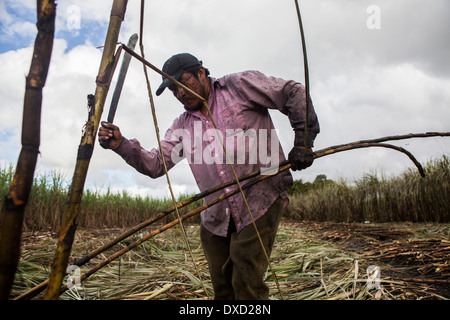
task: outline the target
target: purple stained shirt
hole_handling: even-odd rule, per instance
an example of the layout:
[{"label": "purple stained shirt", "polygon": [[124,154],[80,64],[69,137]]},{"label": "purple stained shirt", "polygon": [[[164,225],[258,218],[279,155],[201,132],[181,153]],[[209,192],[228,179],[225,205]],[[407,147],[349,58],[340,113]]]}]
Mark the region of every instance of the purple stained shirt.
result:
[{"label": "purple stained shirt", "polygon": [[[203,116],[199,110],[193,111],[188,109],[175,120],[161,141],[164,157],[168,171],[181,160],[186,158],[201,192],[234,179],[230,164],[233,164],[236,174],[240,177],[263,168],[278,168],[277,164],[286,160],[271,118],[268,109],[277,109],[287,116],[296,135],[296,140],[300,141],[303,135],[306,113],[305,90],[303,85],[294,81],[288,81],[278,78],[268,77],[257,71],[248,71],[225,76],[219,79],[211,78],[211,88],[207,103],[219,132],[218,134],[209,116]],[[201,212],[201,220],[206,229],[219,236],[227,236],[231,216],[238,232],[252,223],[241,193],[237,194]],[[289,171],[285,171],[244,190],[254,220],[260,218],[277,198],[292,186],[293,180]],[[163,163],[159,148],[145,150],[136,139],[124,139],[123,143],[115,150],[129,164],[142,174],[155,178],[165,174]],[[308,142],[310,146],[319,132],[319,124],[313,106],[309,114]],[[205,197],[204,202],[209,203],[224,193],[237,189],[235,185]],[[222,141],[226,147],[226,154],[223,150]]]}]

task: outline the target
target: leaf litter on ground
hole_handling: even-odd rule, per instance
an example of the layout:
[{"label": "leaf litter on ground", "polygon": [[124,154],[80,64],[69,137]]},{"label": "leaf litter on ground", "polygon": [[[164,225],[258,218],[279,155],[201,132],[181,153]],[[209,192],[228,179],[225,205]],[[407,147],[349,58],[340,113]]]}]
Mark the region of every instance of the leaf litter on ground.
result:
[{"label": "leaf litter on ground", "polygon": [[[271,262],[279,283],[282,295],[280,296],[271,272],[267,271],[265,280],[270,289],[270,299],[301,300],[383,300],[450,299],[449,284],[450,237],[448,224],[417,224],[405,223],[368,225],[356,224],[286,221],[282,220],[271,257]],[[151,239],[100,270],[78,286],[62,294],[60,299],[118,300],[168,300],[213,299],[213,292],[206,261],[201,247],[198,224],[186,225],[186,231],[199,273],[197,273],[178,227],[173,228]],[[11,297],[19,295],[47,279],[56,246],[56,235],[52,233],[24,233],[22,255]],[[105,243],[121,232],[119,228],[99,230],[79,230],[73,248],[72,256],[74,260],[91,251],[98,245]],[[139,238],[141,234],[136,234],[95,258],[80,270],[81,274],[113,253]],[[371,265],[378,265],[380,272],[380,283],[375,286],[368,286],[367,268]],[[34,299],[43,298],[42,293]]]}]

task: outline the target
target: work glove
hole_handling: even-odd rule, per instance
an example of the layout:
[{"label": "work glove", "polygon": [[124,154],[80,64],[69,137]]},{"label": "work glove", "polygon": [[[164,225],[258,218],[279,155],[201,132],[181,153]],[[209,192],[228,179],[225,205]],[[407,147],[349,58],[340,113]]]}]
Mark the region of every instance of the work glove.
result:
[{"label": "work glove", "polygon": [[[294,146],[288,155],[288,159],[291,164],[291,169],[294,171],[302,170],[312,165],[314,159],[312,150],[310,146],[312,146],[312,141],[309,142],[305,141],[304,135],[304,131],[296,131],[294,138]],[[305,143],[307,144],[305,147]]]},{"label": "work glove", "polygon": [[312,149],[308,147],[298,146],[294,146],[290,152],[288,156],[288,159],[291,164],[291,170],[296,171],[304,169],[312,165],[314,158]]}]

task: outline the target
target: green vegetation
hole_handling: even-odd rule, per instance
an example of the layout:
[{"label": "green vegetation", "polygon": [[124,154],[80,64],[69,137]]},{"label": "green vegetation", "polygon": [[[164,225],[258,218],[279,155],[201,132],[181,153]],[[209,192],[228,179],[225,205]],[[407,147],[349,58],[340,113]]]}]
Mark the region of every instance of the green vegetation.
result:
[{"label": "green vegetation", "polygon": [[[375,174],[367,174],[361,179],[351,183],[343,180],[336,182],[328,179],[324,174],[318,175],[313,183],[297,180],[289,191],[291,202],[284,217],[300,221],[367,222],[396,222],[400,221],[419,222],[450,222],[450,160],[446,155],[440,159],[428,162],[424,167],[427,176],[423,179],[413,168],[398,176],[389,178]],[[114,193],[109,190],[105,192],[85,190],[82,200],[79,227],[90,229],[100,228],[131,227],[170,207],[172,203],[171,199],[161,199],[146,197],[132,196],[126,192]],[[59,171],[48,174],[37,173],[34,182],[28,205],[25,212],[24,231],[36,231],[41,230],[58,231],[61,217],[65,212],[69,183]],[[14,174],[14,166],[0,168],[0,204],[2,204]],[[181,209],[182,214],[197,206],[202,200]],[[165,218],[163,222],[171,221],[176,217],[174,213]],[[180,201],[190,196],[185,195],[176,200]],[[198,222],[200,217],[196,216],[193,221]]]},{"label": "green vegetation", "polygon": [[[135,196],[128,194],[125,190],[121,193],[113,193],[108,188],[105,192],[99,191],[85,190],[82,199],[79,218],[79,227],[89,229],[123,227],[132,227],[173,205],[172,200],[168,198],[161,199],[157,198]],[[61,220],[65,210],[70,182],[65,180],[63,174],[56,172],[48,174],[38,172],[35,177],[27,207],[25,211],[24,226],[24,231],[59,231]],[[14,175],[14,167],[11,165],[0,169],[0,205],[2,205]],[[184,214],[198,204],[194,203],[180,210],[180,214]],[[175,218],[175,213],[163,218],[162,222],[169,222]],[[187,194],[177,198],[178,202],[188,198]]]},{"label": "green vegetation", "polygon": [[288,194],[291,196],[303,195],[308,193],[310,190],[319,189],[320,189],[330,184],[334,184],[334,181],[330,180],[328,180],[326,175],[322,174],[318,174],[315,179],[314,182],[303,182],[303,180],[295,180],[294,183],[293,187],[292,187],[288,190]]},{"label": "green vegetation", "polygon": [[289,207],[285,217],[311,221],[362,222],[366,221],[377,222],[396,222],[400,221],[419,222],[450,222],[450,162],[448,157],[444,156],[440,159],[429,161],[424,167],[426,177],[422,178],[415,170],[410,169],[399,176],[389,178],[375,174],[367,174],[363,178],[352,183],[343,180],[338,182],[328,180],[322,176],[317,176],[315,181],[311,184],[296,182]]}]

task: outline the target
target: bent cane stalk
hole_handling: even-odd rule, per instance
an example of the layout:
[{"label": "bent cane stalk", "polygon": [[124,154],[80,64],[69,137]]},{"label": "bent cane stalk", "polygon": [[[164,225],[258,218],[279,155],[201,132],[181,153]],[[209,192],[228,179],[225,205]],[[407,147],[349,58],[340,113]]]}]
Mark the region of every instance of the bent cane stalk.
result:
[{"label": "bent cane stalk", "polygon": [[[81,282],[85,280],[94,273],[119,257],[140,245],[151,238],[171,228],[181,222],[181,221],[191,217],[224,200],[233,195],[240,193],[244,190],[258,183],[274,176],[290,168],[291,164],[287,161],[281,163],[277,173],[272,175],[266,175],[260,176],[256,179],[251,181],[237,189],[233,191],[223,194],[213,201],[208,204],[202,206],[187,213],[180,218],[175,220],[152,232],[112,255],[73,281],[77,281]],[[352,145],[348,145],[323,152],[319,151],[314,154],[314,158],[318,158],[332,154],[359,148],[378,147],[383,147],[392,149],[406,154],[413,162],[417,167],[421,175],[424,177],[424,172],[422,167],[420,164],[410,152],[401,147],[395,146],[388,144],[375,142],[373,143],[357,143]],[[61,293],[67,290],[68,286],[67,285],[61,288]]]},{"label": "bent cane stalk", "polygon": [[[404,135],[390,136],[369,140],[363,140],[345,144],[337,145],[322,149],[314,152],[314,158],[317,159],[331,154],[363,148],[374,147],[383,147],[392,149],[406,154],[416,166],[419,172],[423,172],[422,167],[412,154],[403,148],[387,144],[379,143],[391,140],[401,140],[414,138],[437,137],[445,137],[450,136],[450,132],[429,132],[427,133],[412,133]],[[130,229],[120,235],[108,243],[98,248],[90,253],[75,261],[74,264],[78,266],[82,266],[98,255],[112,247],[121,241],[129,237],[137,232],[163,218],[176,209],[172,206],[153,217]],[[209,195],[235,184],[235,179],[228,182],[217,186],[202,192],[177,204],[178,209],[184,207]],[[36,286],[15,299],[19,300],[24,299],[30,299],[43,290],[49,281],[47,280]],[[261,174],[261,169],[240,178],[240,183],[249,179],[257,177]],[[290,168],[289,161],[281,162],[279,167],[285,167]],[[225,199],[220,197],[213,203],[217,203]],[[209,206],[214,205],[209,203]]]},{"label": "bent cane stalk", "polygon": [[76,165],[74,172],[71,186],[69,192],[69,198],[62,222],[58,240],[58,245],[56,251],[49,281],[44,299],[49,300],[58,299],[60,288],[65,275],[78,221],[78,214],[87,173],[94,146],[95,139],[112,75],[118,59],[118,54],[114,55],[120,29],[125,14],[127,2],[126,0],[114,0],[111,11],[110,20],[98,74],[96,81],[95,103],[89,115],[78,151]]},{"label": "bent cane stalk", "polygon": [[[277,173],[272,175],[263,175],[243,185],[239,189],[223,194],[213,201],[187,213],[180,218],[176,219],[160,228],[150,233],[126,247],[112,255],[73,281],[81,282],[111,262],[155,236],[173,227],[182,221],[195,215],[209,208],[233,195],[240,193],[244,190],[258,183],[274,176],[288,169],[292,166],[288,161],[284,161],[280,166]],[[352,145],[348,145],[323,152],[320,150],[314,154],[314,158],[320,158],[332,154],[359,148],[378,147],[383,147],[392,149],[404,153],[411,159],[418,169],[423,178],[424,176],[424,172],[422,167],[420,164],[410,152],[401,147],[395,146],[389,144],[376,142],[370,143],[357,143]],[[61,288],[61,294],[68,289],[67,285]]]},{"label": "bent cane stalk", "polygon": [[389,141],[406,140],[404,139],[419,138],[442,137],[450,136],[450,132],[427,132],[423,133],[412,133],[401,135],[389,136],[377,138],[375,139],[361,140],[345,144],[338,145],[334,146],[331,146],[327,148],[321,149],[320,152],[324,152],[328,150],[341,148],[347,146],[354,145],[362,143],[377,143]]},{"label": "bent cane stalk", "polygon": [[23,109],[22,136],[22,148],[18,159],[16,171],[9,192],[6,196],[2,210],[0,238],[0,299],[3,300],[8,298],[19,260],[24,210],[28,202],[30,192],[33,182],[33,178],[40,146],[40,130],[42,99],[42,91],[46,81],[52,52],[56,11],[56,3],[52,0],[39,0],[37,4],[37,23],[38,33],[36,37],[30,69],[26,81],[26,86]]}]

